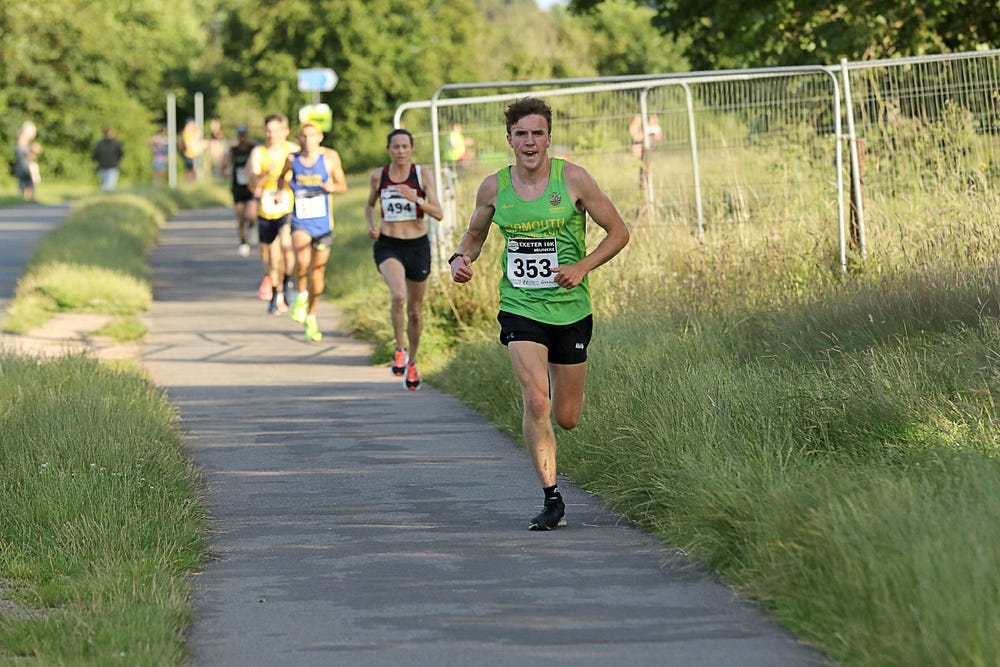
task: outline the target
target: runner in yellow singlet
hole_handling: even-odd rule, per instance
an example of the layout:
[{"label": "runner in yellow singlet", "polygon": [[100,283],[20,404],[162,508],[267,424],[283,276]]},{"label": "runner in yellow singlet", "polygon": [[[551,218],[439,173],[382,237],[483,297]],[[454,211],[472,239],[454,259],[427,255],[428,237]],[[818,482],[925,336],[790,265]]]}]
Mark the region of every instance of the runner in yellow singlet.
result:
[{"label": "runner in yellow singlet", "polygon": [[289,222],[294,203],[292,191],[287,185],[279,198],[277,187],[279,177],[289,154],[300,150],[298,145],[287,141],[289,130],[287,117],[282,114],[270,114],[265,119],[265,144],[255,147],[250,155],[248,172],[251,189],[258,200],[257,226],[262,260],[272,291],[268,312],[272,314],[280,314],[288,311],[287,303],[293,303],[296,295],[294,279],[295,261]]}]

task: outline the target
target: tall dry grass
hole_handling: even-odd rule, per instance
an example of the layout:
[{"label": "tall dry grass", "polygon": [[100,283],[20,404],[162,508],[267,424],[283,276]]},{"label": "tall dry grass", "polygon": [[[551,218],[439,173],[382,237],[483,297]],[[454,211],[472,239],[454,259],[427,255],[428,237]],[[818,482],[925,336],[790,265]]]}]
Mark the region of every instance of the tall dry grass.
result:
[{"label": "tall dry grass", "polygon": [[[637,197],[620,205],[633,231],[633,242],[619,257],[590,276],[597,322],[590,364],[584,420],[576,430],[559,433],[561,472],[676,547],[680,546],[748,595],[763,602],[783,623],[845,665],[999,664],[1000,597],[996,521],[1000,513],[1000,462],[995,399],[1000,391],[1000,263],[995,220],[998,184],[985,177],[976,188],[915,178],[907,189],[869,193],[866,261],[852,249],[847,272],[841,272],[836,217],[826,187],[802,191],[773,208],[761,193],[738,187],[741,163],[724,164],[734,186],[710,208],[704,244],[699,242],[688,210],[663,208],[650,212]],[[490,238],[472,284],[456,286],[440,275],[427,296],[438,351],[423,360],[428,381],[457,395],[520,439],[520,397],[503,348],[495,340],[499,243]],[[609,179],[623,180],[623,163],[605,165]],[[369,295],[383,289],[376,280],[358,288]],[[368,317],[360,298],[353,317]]]}]

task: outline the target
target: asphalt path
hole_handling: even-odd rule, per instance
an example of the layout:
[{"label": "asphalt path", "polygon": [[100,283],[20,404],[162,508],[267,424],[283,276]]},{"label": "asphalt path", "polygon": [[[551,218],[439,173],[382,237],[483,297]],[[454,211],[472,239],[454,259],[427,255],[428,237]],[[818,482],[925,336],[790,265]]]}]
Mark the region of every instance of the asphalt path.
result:
[{"label": "asphalt path", "polygon": [[[569,526],[547,533],[526,531],[527,521],[540,507],[541,494],[527,456],[512,440],[454,398],[425,385],[412,393],[384,367],[369,364],[370,347],[343,334],[338,311],[327,301],[318,310],[324,341],[307,344],[297,323],[270,315],[255,293],[261,270],[259,258],[238,258],[234,225],[229,209],[217,208],[180,213],[169,221],[152,256],[155,302],[144,318],[149,330],[140,361],[178,408],[189,454],[204,478],[214,558],[193,578],[195,618],[187,640],[195,666],[316,665],[454,666],[561,665],[791,666],[828,664],[820,654],[795,639],[758,607],[741,599],[677,551],[666,547],[602,505],[601,500],[561,478]],[[0,265],[8,294],[38,237],[66,212],[44,206],[0,210]],[[337,280],[335,245],[330,279]]]},{"label": "asphalt path", "polygon": [[70,207],[63,205],[51,205],[26,204],[12,207],[0,207],[0,286],[0,312],[4,312],[15,293],[18,281],[38,242],[43,235],[60,224],[66,217]]}]

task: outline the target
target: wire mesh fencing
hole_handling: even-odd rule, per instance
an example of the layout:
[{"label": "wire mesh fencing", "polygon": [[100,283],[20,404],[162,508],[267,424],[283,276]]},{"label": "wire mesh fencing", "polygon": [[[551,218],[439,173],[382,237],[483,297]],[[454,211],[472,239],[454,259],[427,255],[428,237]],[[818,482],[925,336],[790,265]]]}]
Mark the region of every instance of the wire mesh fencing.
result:
[{"label": "wire mesh fencing", "polygon": [[506,139],[503,111],[511,100],[528,95],[543,97],[554,110],[550,155],[566,157],[588,168],[634,228],[687,230],[700,240],[729,239],[761,234],[839,251],[839,265],[845,269],[850,249],[865,253],[865,219],[872,228],[880,257],[886,256],[902,226],[937,205],[949,215],[979,221],[997,206],[1000,83],[998,51],[843,64],[839,67],[791,67],[584,80],[487,83],[443,86],[433,100],[410,103],[397,110],[396,123],[411,130],[417,139],[416,159],[434,163],[447,219],[435,230],[438,241],[448,246],[468,222],[478,185],[485,176],[514,161]]}]

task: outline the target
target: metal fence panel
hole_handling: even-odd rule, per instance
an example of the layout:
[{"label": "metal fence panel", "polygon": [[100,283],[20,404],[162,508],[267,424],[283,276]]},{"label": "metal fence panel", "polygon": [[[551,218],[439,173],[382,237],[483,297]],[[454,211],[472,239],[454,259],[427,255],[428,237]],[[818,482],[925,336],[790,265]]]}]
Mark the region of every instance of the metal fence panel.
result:
[{"label": "metal fence panel", "polygon": [[[913,226],[914,217],[928,210],[958,210],[968,220],[989,219],[998,204],[996,184],[1000,169],[1000,50],[862,62],[844,62],[845,89],[850,89],[849,107],[856,137],[858,169],[863,177],[863,226],[877,236],[876,248],[883,249]],[[952,232],[961,233],[961,225],[951,225]]]},{"label": "metal fence panel", "polygon": [[[551,155],[568,157],[591,171],[633,226],[681,225],[706,240],[763,227],[778,233],[808,234],[840,249],[840,266],[845,269],[847,246],[853,242],[864,257],[866,212],[884,244],[887,226],[898,225],[929,198],[972,192],[979,195],[970,207],[996,207],[995,179],[1000,173],[1000,77],[1000,51],[843,64],[839,67],[791,67],[566,81],[502,82],[443,86],[432,100],[406,104],[397,109],[396,124],[412,130],[419,146],[414,159],[435,163],[447,218],[434,232],[439,243],[450,245],[470,216],[477,186],[486,175],[514,161],[505,139],[503,112],[510,100],[529,94],[545,98],[554,109]],[[852,196],[856,196],[850,239],[845,231],[845,179],[853,180]],[[851,166],[844,165],[842,120],[845,108],[849,114]],[[841,105],[839,77],[846,96]]]}]

